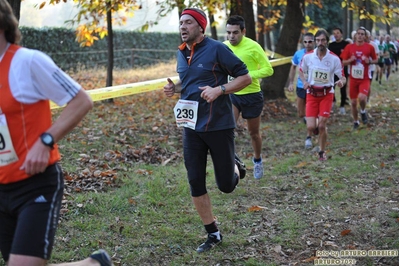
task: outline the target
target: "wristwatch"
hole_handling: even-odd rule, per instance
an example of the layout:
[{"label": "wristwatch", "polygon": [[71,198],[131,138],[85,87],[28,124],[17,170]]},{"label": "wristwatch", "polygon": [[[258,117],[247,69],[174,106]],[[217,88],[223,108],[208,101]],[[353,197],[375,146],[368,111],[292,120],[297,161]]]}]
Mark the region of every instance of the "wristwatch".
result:
[{"label": "wristwatch", "polygon": [[225,94],[226,90],[225,86],[224,85],[220,85],[220,88],[222,92],[222,94]]},{"label": "wristwatch", "polygon": [[40,138],[43,144],[51,148],[52,150],[54,147],[54,140],[52,135],[46,132],[42,134],[41,134]]}]

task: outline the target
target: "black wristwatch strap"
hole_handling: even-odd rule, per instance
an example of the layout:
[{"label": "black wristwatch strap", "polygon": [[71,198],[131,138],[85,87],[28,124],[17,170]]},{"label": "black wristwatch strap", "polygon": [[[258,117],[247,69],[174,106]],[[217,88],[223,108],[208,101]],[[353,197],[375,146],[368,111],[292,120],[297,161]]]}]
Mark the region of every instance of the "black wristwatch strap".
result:
[{"label": "black wristwatch strap", "polygon": [[43,144],[51,148],[52,150],[54,147],[54,140],[53,136],[49,133],[46,132],[41,134],[40,138]]}]

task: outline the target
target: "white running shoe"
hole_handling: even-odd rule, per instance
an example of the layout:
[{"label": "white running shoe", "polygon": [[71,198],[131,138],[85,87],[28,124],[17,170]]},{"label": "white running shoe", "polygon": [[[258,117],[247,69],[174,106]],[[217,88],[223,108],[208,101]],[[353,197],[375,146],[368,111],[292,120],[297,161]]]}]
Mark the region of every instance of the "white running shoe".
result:
[{"label": "white running shoe", "polygon": [[307,138],[305,141],[305,149],[311,149],[312,147],[312,142],[311,138]]},{"label": "white running shoe", "polygon": [[341,115],[345,115],[346,113],[346,112],[344,107],[340,107],[340,113]]},{"label": "white running shoe", "polygon": [[259,179],[262,178],[263,174],[263,163],[262,161],[258,162],[254,162],[254,161],[253,159],[254,167],[253,174],[255,179]]}]

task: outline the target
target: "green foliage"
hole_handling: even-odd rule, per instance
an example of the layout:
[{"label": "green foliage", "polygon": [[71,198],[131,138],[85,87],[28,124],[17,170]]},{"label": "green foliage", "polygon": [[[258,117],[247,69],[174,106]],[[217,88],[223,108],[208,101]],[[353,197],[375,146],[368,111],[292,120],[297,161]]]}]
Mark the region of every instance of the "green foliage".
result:
[{"label": "green foliage", "polygon": [[307,15],[314,21],[314,26],[326,29],[329,32],[331,32],[333,27],[337,26],[343,28],[344,21],[343,18],[343,14],[340,1],[332,0],[322,0],[323,7],[321,8],[315,4],[309,4],[306,8]]},{"label": "green foliage", "polygon": [[[94,45],[89,47],[81,47],[75,40],[75,33],[73,30],[64,28],[39,28],[21,27],[21,31],[23,36],[22,45],[29,48],[41,50],[53,58],[56,64],[65,70],[77,70],[83,67],[90,68],[107,65],[107,40],[103,39],[96,41]],[[114,61],[115,67],[120,69],[145,66],[156,64],[162,62],[166,62],[175,59],[177,48],[180,43],[180,38],[178,33],[146,33],[134,31],[114,31]]]},{"label": "green foliage", "polygon": [[[111,25],[112,24],[125,25],[127,18],[133,16],[135,10],[141,8],[140,4],[135,0],[99,0],[95,1],[77,0],[72,0],[77,7],[78,13],[73,20],[66,21],[73,26],[77,24],[76,33],[76,39],[82,47],[88,46],[92,46],[99,38],[103,39],[107,35]],[[49,4],[59,4],[61,0],[49,0]],[[40,9],[45,6],[46,2],[42,2],[39,7]],[[69,0],[63,0],[65,2]]]}]

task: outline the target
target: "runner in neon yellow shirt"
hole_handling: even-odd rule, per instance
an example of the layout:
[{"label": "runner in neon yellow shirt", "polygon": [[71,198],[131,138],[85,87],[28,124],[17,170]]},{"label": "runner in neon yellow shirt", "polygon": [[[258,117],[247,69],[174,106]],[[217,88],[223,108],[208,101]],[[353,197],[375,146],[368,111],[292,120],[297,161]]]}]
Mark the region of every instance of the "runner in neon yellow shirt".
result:
[{"label": "runner in neon yellow shirt", "polygon": [[274,72],[272,67],[262,47],[256,42],[246,37],[245,21],[241,16],[233,15],[227,21],[226,25],[227,39],[229,40],[224,42],[234,53],[238,57],[246,64],[253,82],[243,89],[235,93],[230,95],[233,105],[233,110],[236,123],[241,112],[243,118],[247,120],[248,130],[251,137],[252,146],[254,150],[254,156],[253,160],[254,166],[254,178],[259,180],[263,175],[263,168],[261,152],[262,148],[262,138],[259,130],[264,101],[263,98],[263,92],[261,91],[259,79],[271,76]]}]

